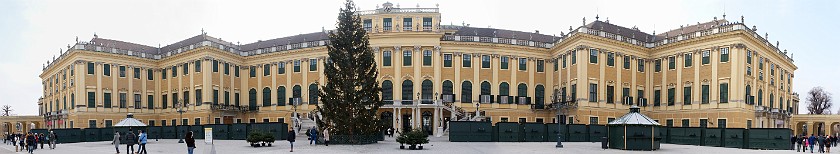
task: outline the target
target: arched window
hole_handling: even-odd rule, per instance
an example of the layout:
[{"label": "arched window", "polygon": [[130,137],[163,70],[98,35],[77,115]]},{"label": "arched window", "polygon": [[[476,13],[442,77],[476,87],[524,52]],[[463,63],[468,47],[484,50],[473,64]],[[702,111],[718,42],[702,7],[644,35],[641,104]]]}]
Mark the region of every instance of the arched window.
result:
[{"label": "arched window", "polygon": [[543,109],[544,107],[544,100],[545,90],[543,85],[537,85],[535,89],[535,98],[536,106],[534,106],[538,109]]},{"label": "arched window", "polygon": [[768,105],[769,103],[768,107],[770,108],[774,108],[774,98],[773,100],[774,96],[773,93],[770,93],[769,96],[769,101]]},{"label": "arched window", "polygon": [[462,84],[462,95],[461,102],[470,103],[472,102],[472,85],[470,81],[464,81]]},{"label": "arched window", "polygon": [[412,104],[413,96],[412,98],[413,88],[413,82],[410,80],[404,80],[402,84],[402,97],[401,95],[402,104]]},{"label": "arched window", "polygon": [[421,84],[421,93],[422,103],[427,104],[432,104],[433,90],[433,85],[432,81],[428,80],[424,80]]},{"label": "arched window", "polygon": [[443,94],[453,94],[454,88],[453,83],[451,81],[447,80],[443,82],[442,89]]},{"label": "arched window", "polygon": [[763,103],[762,100],[762,90],[760,89],[758,90],[757,99],[757,103],[760,107]]},{"label": "arched window", "polygon": [[491,91],[491,86],[489,82],[485,81],[482,81],[480,85],[480,99],[479,101],[484,102],[484,101],[489,102],[493,102],[492,99],[488,98],[486,99],[488,100],[481,100],[483,98],[490,95]]},{"label": "arched window", "polygon": [[393,85],[391,81],[390,80],[386,80],[382,82],[382,99],[385,105],[386,104],[393,104]]},{"label": "arched window", "polygon": [[[302,103],[300,99],[302,99],[302,93],[301,86],[299,85],[295,85],[293,88],[293,100],[294,98],[293,102],[289,102],[292,103]],[[296,101],[298,102],[295,102]]]},{"label": "arched window", "polygon": [[280,106],[285,106],[286,102],[286,91],[285,86],[279,86],[277,92],[277,98],[278,102],[277,105]]},{"label": "arched window", "polygon": [[253,88],[249,90],[249,110],[256,110],[257,106],[257,99],[256,94],[257,96],[257,91]]},{"label": "arched window", "polygon": [[751,86],[749,85],[747,85],[745,89],[746,94],[745,95],[745,100],[747,100],[748,104],[750,103],[754,103],[753,101],[755,100],[751,100],[750,95],[751,97]]},{"label": "arched window", "polygon": [[262,97],[263,98],[262,101],[263,101],[262,106],[271,106],[271,98],[270,93],[271,95],[271,89],[267,87],[266,86],[263,90]]},{"label": "arched window", "polygon": [[516,100],[519,104],[523,104],[528,103],[527,100],[525,100],[523,101],[521,97],[526,97],[526,99],[528,95],[527,92],[527,85],[523,83],[520,83],[518,86],[518,94],[517,92],[518,98],[517,96]]},{"label": "arched window", "polygon": [[506,82],[502,82],[499,86],[499,102],[509,104],[513,103],[513,101],[512,97],[508,97],[510,96],[510,88],[508,83]]},{"label": "arched window", "polygon": [[309,85],[309,104],[318,104],[318,101],[319,89],[318,85],[313,83]]}]

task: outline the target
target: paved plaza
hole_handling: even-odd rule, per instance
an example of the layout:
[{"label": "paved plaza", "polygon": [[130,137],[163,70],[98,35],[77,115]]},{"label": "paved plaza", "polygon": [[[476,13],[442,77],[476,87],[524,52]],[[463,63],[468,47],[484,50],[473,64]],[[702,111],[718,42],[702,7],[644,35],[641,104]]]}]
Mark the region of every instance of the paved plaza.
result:
[{"label": "paved plaza", "polygon": [[[600,143],[581,142],[569,143],[564,143],[565,148],[559,149],[554,147],[556,143],[550,142],[449,142],[446,137],[437,138],[431,137],[431,143],[424,146],[424,150],[400,150],[398,144],[391,137],[377,144],[367,145],[334,145],[326,146],[320,145],[314,146],[310,145],[304,140],[299,140],[296,144],[294,153],[314,153],[327,154],[350,153],[381,154],[406,153],[461,154],[476,154],[499,153],[509,154],[534,153],[554,153],[584,154],[615,153],[656,153],[703,154],[751,154],[795,153],[788,150],[752,150],[729,148],[709,147],[685,145],[663,144],[661,149],[656,151],[627,151],[610,149],[606,150],[600,149]],[[215,140],[217,154],[266,154],[287,153],[290,145],[285,141],[278,141],[271,147],[252,148],[243,140]],[[38,149],[33,153],[40,154],[115,154],[114,146],[106,141],[101,142],[94,142],[59,144],[57,149],[51,150],[45,145],[45,149]],[[150,140],[147,149],[150,154],[186,154],[186,145],[178,144],[177,140],[167,139],[158,141]],[[208,154],[210,145],[204,145],[202,140],[196,140],[197,148],[195,154]],[[0,154],[24,154],[25,152],[14,153],[14,146],[4,145],[0,147]],[[120,148],[120,153],[125,154],[126,148],[124,144]]]}]

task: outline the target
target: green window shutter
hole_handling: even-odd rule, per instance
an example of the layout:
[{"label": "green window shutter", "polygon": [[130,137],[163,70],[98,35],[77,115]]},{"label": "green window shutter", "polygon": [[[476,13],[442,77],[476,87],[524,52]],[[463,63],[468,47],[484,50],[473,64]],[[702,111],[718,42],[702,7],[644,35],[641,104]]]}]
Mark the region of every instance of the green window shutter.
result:
[{"label": "green window shutter", "polygon": [[701,95],[702,102],[700,103],[707,104],[709,103],[709,85],[703,85],[701,86],[702,92],[702,97]]},{"label": "green window shutter", "polygon": [[606,102],[610,104],[614,103],[614,86],[607,86],[606,93],[607,93],[606,96],[607,98]]},{"label": "green window shutter", "polygon": [[576,64],[576,51],[572,51],[571,54],[572,58],[571,56],[571,62],[572,64]]},{"label": "green window shutter", "polygon": [[654,106],[660,106],[661,104],[661,90],[654,90],[654,98],[653,96],[654,102]]},{"label": "green window shutter", "polygon": [[691,105],[691,87],[684,87],[684,98],[683,96],[684,100],[684,105]]},{"label": "green window shutter", "polygon": [[727,83],[723,83],[721,84],[720,85],[720,103],[728,103],[728,94],[729,96],[728,89],[728,85]]},{"label": "green window shutter", "polygon": [[669,88],[668,91],[668,106],[673,106],[675,103],[675,88]]},{"label": "green window shutter", "polygon": [[87,95],[88,100],[87,101],[87,107],[90,108],[95,108],[96,106],[96,101],[95,103],[96,99],[95,92],[88,92]]},{"label": "green window shutter", "polygon": [[147,108],[150,109],[155,109],[154,102],[154,96],[152,95],[147,95]]}]

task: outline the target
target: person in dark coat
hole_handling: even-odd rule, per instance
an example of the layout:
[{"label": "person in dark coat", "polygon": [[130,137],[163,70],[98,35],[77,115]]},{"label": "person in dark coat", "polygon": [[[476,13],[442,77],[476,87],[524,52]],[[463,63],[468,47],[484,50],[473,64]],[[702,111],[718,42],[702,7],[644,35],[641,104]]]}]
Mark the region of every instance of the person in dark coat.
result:
[{"label": "person in dark coat", "polygon": [[798,136],[793,139],[795,139],[796,147],[797,152],[801,152],[799,151],[802,150],[804,151],[804,149],[802,149],[803,145],[802,146],[803,142],[802,143],[803,139],[803,138]]},{"label": "person in dark coat", "polygon": [[816,144],[817,139],[816,138],[814,135],[815,134],[811,134],[808,138],[809,148],[811,152],[812,153],[813,153],[815,144]]},{"label": "person in dark coat", "polygon": [[129,154],[133,154],[135,151],[133,146],[136,144],[137,138],[136,133],[135,135],[131,129],[130,128],[125,137],[127,147],[126,152]]},{"label": "person in dark coat", "polygon": [[293,148],[295,140],[296,135],[293,129],[294,128],[290,129],[290,130],[287,135],[287,141],[289,141],[290,145],[290,152],[293,152]]},{"label": "person in dark coat", "polygon": [[185,138],[184,136],[188,149],[188,154],[193,154],[195,147],[196,149],[195,143],[195,139],[193,137],[193,133],[194,132],[190,131],[186,133]]},{"label": "person in dark coat", "polygon": [[32,154],[36,147],[36,137],[33,133],[29,133],[26,138],[26,143],[28,148],[28,152],[31,154]]},{"label": "person in dark coat", "polygon": [[819,148],[819,153],[823,153],[825,152],[824,148],[825,142],[825,137],[821,135],[822,136],[818,136],[817,139],[818,140],[817,145]]}]

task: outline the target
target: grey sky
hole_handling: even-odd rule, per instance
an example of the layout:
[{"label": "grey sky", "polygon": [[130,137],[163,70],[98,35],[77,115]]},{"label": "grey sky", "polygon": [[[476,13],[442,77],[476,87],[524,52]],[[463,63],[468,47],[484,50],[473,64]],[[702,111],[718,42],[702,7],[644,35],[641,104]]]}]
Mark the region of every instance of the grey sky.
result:
[{"label": "grey sky", "polygon": [[[10,104],[19,115],[37,115],[37,99],[42,96],[40,80],[41,65],[59,53],[59,48],[66,49],[67,44],[73,44],[76,36],[83,41],[90,40],[95,33],[102,37],[153,46],[170,44],[200,34],[202,28],[210,35],[227,41],[246,43],[305,33],[321,31],[322,27],[332,30],[343,0],[269,1],[223,1],[219,0],[205,1],[188,0],[180,1],[153,0],[147,1],[93,1],[1,0],[0,5],[0,87],[0,105]],[[840,1],[822,0],[795,1],[791,0],[765,0],[743,1],[704,0],[700,1],[651,0],[639,1],[617,0],[556,1],[544,0],[518,0],[514,1],[486,0],[431,1],[427,0],[390,0],[401,7],[433,7],[439,3],[442,15],[442,24],[456,24],[467,23],[474,27],[488,27],[531,32],[537,30],[546,34],[559,34],[568,31],[569,26],[581,26],[583,16],[590,23],[598,13],[602,20],[609,19],[611,23],[627,27],[638,26],[641,30],[649,33],[655,30],[659,33],[687,24],[709,21],[716,16],[720,19],[725,10],[728,20],[738,20],[742,14],[747,25],[757,25],[759,33],[769,33],[770,42],[781,41],[781,48],[793,53],[798,67],[792,90],[801,94],[800,99],[805,103],[805,94],[811,87],[822,86],[832,93],[840,94],[838,74],[832,67],[839,66],[835,58],[840,57],[840,53],[832,51],[831,46],[838,42],[840,23],[836,20],[840,12]],[[385,2],[380,0],[358,0],[357,5],[362,10],[371,10]]]}]

